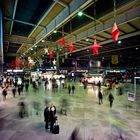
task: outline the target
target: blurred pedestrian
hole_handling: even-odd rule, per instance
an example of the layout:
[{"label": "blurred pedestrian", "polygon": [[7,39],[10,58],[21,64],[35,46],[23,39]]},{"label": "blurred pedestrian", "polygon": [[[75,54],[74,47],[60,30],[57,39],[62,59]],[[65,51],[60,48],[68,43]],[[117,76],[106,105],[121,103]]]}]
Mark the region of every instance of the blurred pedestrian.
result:
[{"label": "blurred pedestrian", "polygon": [[74,95],[75,88],[74,84],[73,86],[72,84],[72,92]]},{"label": "blurred pedestrian", "polygon": [[22,118],[26,116],[28,116],[28,114],[25,102],[24,101],[20,101],[18,104],[19,108],[19,117]]},{"label": "blurred pedestrian", "polygon": [[49,83],[47,78],[44,84],[45,88],[45,90],[48,90],[49,89],[48,86]]},{"label": "blurred pedestrian", "polygon": [[103,96],[101,92],[101,91],[100,89],[98,93],[99,105],[102,104],[103,104]]},{"label": "blurred pedestrian", "polygon": [[70,140],[81,140],[81,135],[80,137],[79,130],[80,130],[77,126],[73,131],[69,139]]},{"label": "blurred pedestrian", "polygon": [[25,88],[26,92],[28,92],[29,84],[29,82],[25,82]]},{"label": "blurred pedestrian", "polygon": [[22,84],[21,82],[21,92],[23,92],[24,86],[23,82]]},{"label": "blurred pedestrian", "polygon": [[32,104],[35,111],[36,116],[37,115],[41,115],[40,112],[41,108],[41,104],[37,101],[33,101]]},{"label": "blurred pedestrian", "polygon": [[7,87],[3,89],[2,93],[3,97],[3,101],[6,101],[6,99],[8,87]]},{"label": "blurred pedestrian", "polygon": [[71,91],[71,87],[72,86],[68,85],[68,92],[70,95]]},{"label": "blurred pedestrian", "polygon": [[16,87],[14,85],[12,88],[13,97],[15,98],[16,92]]},{"label": "blurred pedestrian", "polygon": [[18,88],[18,93],[20,97],[21,91],[21,85],[19,83]]},{"label": "blurred pedestrian", "polygon": [[108,97],[108,99],[110,103],[110,108],[112,108],[114,98],[112,94],[110,93]]},{"label": "blurred pedestrian", "polygon": [[62,114],[67,115],[67,111],[69,106],[69,103],[67,98],[62,98],[60,104],[61,107],[60,112]]},{"label": "blurred pedestrian", "polygon": [[98,85],[99,91],[101,88],[101,82],[99,80]]}]

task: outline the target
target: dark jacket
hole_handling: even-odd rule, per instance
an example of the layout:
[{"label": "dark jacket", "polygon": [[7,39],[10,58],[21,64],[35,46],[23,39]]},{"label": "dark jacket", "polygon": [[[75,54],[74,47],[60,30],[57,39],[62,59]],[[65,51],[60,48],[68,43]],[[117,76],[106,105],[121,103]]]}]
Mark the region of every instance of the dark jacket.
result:
[{"label": "dark jacket", "polygon": [[2,93],[5,97],[7,94],[7,92],[5,88]]},{"label": "dark jacket", "polygon": [[98,96],[99,99],[102,99],[103,97],[102,93],[100,92],[102,91],[99,91]]},{"label": "dark jacket", "polygon": [[49,107],[46,107],[44,111],[44,121],[46,121],[50,120],[50,114]]},{"label": "dark jacket", "polygon": [[111,101],[115,100],[114,99],[113,95],[111,94],[109,94],[108,100]]}]

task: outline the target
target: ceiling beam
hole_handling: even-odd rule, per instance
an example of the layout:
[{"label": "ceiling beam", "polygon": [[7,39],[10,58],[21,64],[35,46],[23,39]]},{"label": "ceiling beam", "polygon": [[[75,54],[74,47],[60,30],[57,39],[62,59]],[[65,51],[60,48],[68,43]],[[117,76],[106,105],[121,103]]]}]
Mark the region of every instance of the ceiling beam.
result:
[{"label": "ceiling beam", "polygon": [[[108,38],[102,35],[97,34],[96,36],[97,36],[101,38],[107,40],[105,39],[109,39]],[[108,33],[104,31],[106,33],[110,35],[112,35]]]},{"label": "ceiling beam", "polygon": [[[114,23],[114,18],[112,18],[106,21],[102,24],[100,24],[95,27],[92,27],[87,30],[80,33],[75,37],[72,38],[72,40],[70,39],[66,41],[70,42],[69,41],[71,40],[73,43],[79,41],[83,39],[87,39],[85,38],[93,36],[95,35],[95,29],[96,27],[96,35],[98,35],[98,34],[110,29],[111,29]],[[132,9],[128,11],[117,16],[117,19],[116,20],[119,28],[119,25],[126,24],[126,23],[140,18],[140,6],[137,7]],[[136,32],[136,34],[138,33],[140,32]],[[113,38],[112,41],[113,43]],[[119,38],[120,40],[120,37]]]},{"label": "ceiling beam", "polygon": [[[136,31],[138,32],[134,32],[129,34],[123,35],[119,37],[120,40],[131,37],[135,36],[140,35],[140,31]],[[100,43],[101,46],[109,43],[112,43],[114,41],[111,39],[107,39],[109,40],[103,41]],[[82,49],[74,50],[73,53],[74,53],[85,50],[91,48],[91,46],[87,46],[89,47],[80,48]],[[61,55],[62,56],[65,54]]]},{"label": "ceiling beam", "polygon": [[23,44],[21,43],[29,44],[33,45],[35,40],[34,39],[21,36],[13,35],[4,34],[4,42],[8,42],[18,44]]},{"label": "ceiling beam", "polygon": [[85,0],[75,0],[71,2],[69,6],[64,8],[55,18],[56,19],[53,19],[46,27],[46,31],[45,29],[40,32],[37,36],[36,39],[36,43],[34,44],[37,44],[38,43],[48,35],[52,33],[54,29],[56,29],[66,22],[69,19],[75,15],[78,11],[78,10],[83,8],[92,2],[94,1],[92,0],[87,0],[89,1]]},{"label": "ceiling beam", "polygon": [[64,7],[67,7],[68,5],[60,0],[52,0]]},{"label": "ceiling beam", "polygon": [[12,17],[13,21],[11,23],[10,32],[10,36],[12,33],[13,25],[15,17],[17,6],[18,0],[15,0],[15,3],[13,12],[13,16]]},{"label": "ceiling beam", "polygon": [[49,9],[50,10],[47,10],[43,16],[39,21],[32,31],[31,32],[28,37],[28,38],[31,37],[31,36],[35,30],[39,27],[41,23],[48,14],[50,13],[51,9],[54,9],[52,8],[56,5],[56,1]]},{"label": "ceiling beam", "polygon": [[127,24],[136,30],[139,30],[136,28],[137,27],[132,24],[133,23],[128,22]]},{"label": "ceiling beam", "polygon": [[[11,23],[15,22],[22,23],[23,24],[32,26],[36,27],[38,25],[35,24],[23,21],[14,19],[12,17],[12,19],[8,17],[4,17],[4,19],[11,21],[13,22]],[[42,28],[43,29],[46,27],[39,25],[38,27]],[[12,24],[12,26],[13,26],[13,25]]]},{"label": "ceiling beam", "polygon": [[[114,53],[120,55],[124,54],[122,53],[122,50],[131,49],[131,48],[136,48],[136,47],[139,47],[140,45],[132,45],[132,46],[126,46],[126,47],[114,48],[114,49],[108,49],[103,51],[99,51],[99,56],[97,56],[98,59],[99,57],[106,57],[107,54],[109,56],[113,55],[111,53]],[[79,57],[86,57],[86,56],[89,56],[89,54],[86,54],[85,55],[82,53],[82,56],[79,56]],[[100,54],[105,54],[106,55],[100,56]],[[131,54],[134,53],[132,50]],[[128,53],[127,54],[125,53],[125,55],[128,55]],[[110,53],[110,52],[112,52]],[[109,53],[109,54],[108,54]]]}]

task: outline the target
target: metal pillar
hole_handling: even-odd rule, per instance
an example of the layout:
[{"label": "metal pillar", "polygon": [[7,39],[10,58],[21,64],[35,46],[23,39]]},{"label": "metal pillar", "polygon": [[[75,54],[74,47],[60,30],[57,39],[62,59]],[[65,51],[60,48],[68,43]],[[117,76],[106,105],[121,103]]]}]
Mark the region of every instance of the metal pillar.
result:
[{"label": "metal pillar", "polygon": [[136,91],[137,93],[136,89],[137,91],[136,86],[136,80],[139,79],[140,79],[140,77],[134,77],[134,88],[135,100],[135,111],[137,111],[136,100]]},{"label": "metal pillar", "polygon": [[59,68],[60,64],[59,57],[59,51],[58,46],[57,44],[56,57],[56,63],[57,73],[59,73]]},{"label": "metal pillar", "polygon": [[3,33],[2,20],[2,13],[0,8],[0,75],[3,74],[3,66],[4,62],[3,57]]}]

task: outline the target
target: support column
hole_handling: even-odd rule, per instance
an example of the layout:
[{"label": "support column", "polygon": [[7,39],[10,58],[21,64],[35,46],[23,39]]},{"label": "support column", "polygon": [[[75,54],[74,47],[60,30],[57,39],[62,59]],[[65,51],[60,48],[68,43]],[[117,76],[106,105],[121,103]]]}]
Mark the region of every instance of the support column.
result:
[{"label": "support column", "polygon": [[0,75],[3,74],[3,63],[4,65],[3,56],[3,33],[2,20],[2,12],[0,8]]},{"label": "support column", "polygon": [[59,57],[59,51],[58,46],[57,44],[56,57],[56,63],[57,73],[59,73],[59,68],[60,64]]}]

